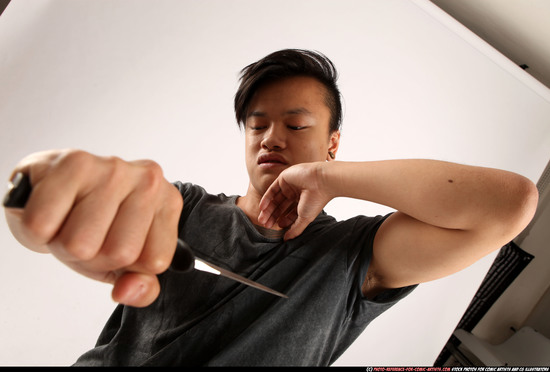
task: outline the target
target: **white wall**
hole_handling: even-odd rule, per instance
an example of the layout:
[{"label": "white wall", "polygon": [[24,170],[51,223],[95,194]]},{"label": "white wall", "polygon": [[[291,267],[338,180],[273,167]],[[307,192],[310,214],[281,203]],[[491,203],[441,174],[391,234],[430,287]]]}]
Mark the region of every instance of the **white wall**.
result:
[{"label": "white wall", "polygon": [[[0,177],[7,179],[14,164],[28,153],[51,148],[77,147],[99,154],[117,155],[125,159],[150,158],[163,165],[168,180],[187,180],[203,185],[212,193],[243,194],[247,186],[242,137],[233,118],[232,101],[240,68],[275,50],[290,47],[316,49],[330,56],[341,72],[340,86],[345,100],[344,128],[339,160],[364,160],[425,157],[507,169],[537,180],[550,155],[550,95],[547,89],[450,19],[430,2],[401,0],[284,0],[272,1],[236,0],[118,0],[102,1],[80,0],[13,0],[0,19]],[[0,227],[0,365],[68,365],[92,345],[113,307],[109,286],[78,276],[49,256],[31,253],[16,244],[3,219]],[[338,365],[431,365],[454,328],[495,256],[489,256],[470,268],[448,278],[420,286],[416,292],[376,320],[340,360]],[[356,214],[385,214],[387,207],[343,199],[332,202],[326,209],[340,219]]]}]

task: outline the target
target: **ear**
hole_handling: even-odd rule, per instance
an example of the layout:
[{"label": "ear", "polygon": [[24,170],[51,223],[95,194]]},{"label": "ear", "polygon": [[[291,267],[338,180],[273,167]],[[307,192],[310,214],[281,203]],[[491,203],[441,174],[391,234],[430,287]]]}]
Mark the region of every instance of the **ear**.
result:
[{"label": "ear", "polygon": [[326,160],[329,161],[333,161],[334,159],[328,154],[331,153],[336,154],[339,147],[340,137],[340,132],[341,131],[337,130],[331,133],[329,141],[329,146],[327,152],[327,156]]}]

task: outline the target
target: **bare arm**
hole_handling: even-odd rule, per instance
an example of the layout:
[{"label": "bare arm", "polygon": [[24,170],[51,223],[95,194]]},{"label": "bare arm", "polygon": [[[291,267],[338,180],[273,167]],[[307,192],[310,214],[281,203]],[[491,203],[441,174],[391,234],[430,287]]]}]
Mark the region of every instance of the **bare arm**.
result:
[{"label": "bare arm", "polygon": [[286,237],[290,238],[299,234],[319,211],[317,205],[324,205],[334,197],[348,197],[366,200],[394,208],[398,211],[388,218],[380,228],[374,242],[373,259],[362,292],[370,296],[385,288],[393,288],[433,280],[453,273],[466,267],[510,241],[528,224],[534,214],[538,198],[537,190],[531,181],[517,174],[496,169],[468,166],[433,160],[389,160],[372,162],[336,162],[301,164],[295,170],[291,168],[282,173],[272,186],[274,192],[268,191],[262,200],[260,221],[269,224],[280,218],[282,222],[286,218],[275,205],[304,194],[294,180],[299,174],[308,179],[301,184],[309,193],[318,197],[309,196],[309,200],[317,200],[310,209],[300,201],[294,216],[289,216],[284,224],[292,226]]}]

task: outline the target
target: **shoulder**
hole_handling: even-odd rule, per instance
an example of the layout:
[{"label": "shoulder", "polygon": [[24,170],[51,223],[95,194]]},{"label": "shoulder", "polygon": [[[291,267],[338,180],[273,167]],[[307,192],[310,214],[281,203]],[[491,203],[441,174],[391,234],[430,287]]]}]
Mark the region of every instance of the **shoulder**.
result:
[{"label": "shoulder", "polygon": [[328,214],[323,210],[314,221],[311,225],[318,225],[322,227],[330,227],[352,231],[359,234],[369,232],[376,231],[380,226],[393,212],[383,215],[369,216],[363,215],[359,215],[340,220]]},{"label": "shoulder", "polygon": [[187,219],[191,214],[212,215],[217,215],[226,214],[226,212],[234,213],[238,209],[235,202],[239,195],[232,195],[228,196],[224,193],[214,194],[209,192],[202,186],[188,182],[183,182],[177,181],[172,184],[178,189],[182,196],[184,203],[182,213],[182,218]]},{"label": "shoulder", "polygon": [[205,188],[199,185],[193,183],[176,181],[173,184],[180,192],[184,200],[184,204],[195,204],[202,200],[207,200],[213,203],[227,203],[238,196],[228,196],[224,193],[216,194],[209,193]]},{"label": "shoulder", "polygon": [[393,214],[393,212],[386,215],[367,216],[359,215],[345,220],[339,221],[334,223],[334,228],[341,233],[345,233],[353,242],[364,244],[372,246],[375,237],[380,227],[386,220],[389,217]]},{"label": "shoulder", "polygon": [[208,194],[206,190],[201,186],[189,182],[185,182],[177,181],[173,183],[174,185],[180,192],[185,199],[186,195],[188,197],[206,195]]},{"label": "shoulder", "polygon": [[374,239],[379,228],[391,213],[387,215],[367,216],[361,215],[342,220],[338,220],[332,216],[323,212],[309,225],[298,239],[309,241],[321,241],[321,244],[332,245],[337,245],[341,247],[345,247],[348,255],[359,255],[365,259],[369,260],[372,254]]}]

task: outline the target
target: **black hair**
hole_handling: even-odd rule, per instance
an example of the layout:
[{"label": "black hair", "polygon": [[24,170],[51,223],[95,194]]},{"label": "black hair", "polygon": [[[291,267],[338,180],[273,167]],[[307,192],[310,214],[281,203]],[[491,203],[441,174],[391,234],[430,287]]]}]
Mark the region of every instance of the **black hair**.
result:
[{"label": "black hair", "polygon": [[244,125],[246,121],[248,106],[255,92],[264,84],[286,78],[300,76],[311,77],[316,79],[326,87],[325,102],[331,113],[331,117],[329,125],[330,133],[340,129],[342,118],[342,109],[340,92],[337,86],[338,73],[333,63],[324,55],[319,52],[299,49],[284,49],[270,54],[256,62],[247,66],[241,71],[239,87],[235,95],[234,103],[236,119],[239,126]]}]

